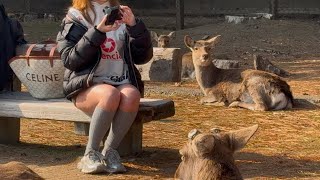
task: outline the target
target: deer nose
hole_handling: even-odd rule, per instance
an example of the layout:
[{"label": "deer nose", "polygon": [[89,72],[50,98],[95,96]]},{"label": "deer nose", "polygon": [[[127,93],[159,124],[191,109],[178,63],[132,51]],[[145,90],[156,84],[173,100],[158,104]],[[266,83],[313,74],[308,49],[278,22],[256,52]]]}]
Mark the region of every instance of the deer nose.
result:
[{"label": "deer nose", "polygon": [[208,59],[209,55],[208,54],[204,54],[203,56],[202,54],[203,59]]}]

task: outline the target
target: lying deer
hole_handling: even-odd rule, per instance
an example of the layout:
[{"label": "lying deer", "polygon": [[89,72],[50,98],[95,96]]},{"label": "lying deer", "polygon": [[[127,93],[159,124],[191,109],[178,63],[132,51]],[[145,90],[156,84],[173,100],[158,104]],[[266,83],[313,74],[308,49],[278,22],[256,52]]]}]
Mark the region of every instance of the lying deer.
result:
[{"label": "lying deer", "polygon": [[217,42],[220,36],[217,36],[207,40],[201,40],[195,41],[189,36],[185,36],[184,40],[187,47],[191,49],[193,63],[195,70],[196,79],[205,97],[201,99],[201,103],[221,103],[221,102],[230,107],[240,107],[252,110],[259,110],[263,111],[270,110],[279,110],[292,108],[293,102],[293,97],[289,85],[277,75],[257,70],[231,69],[218,69],[212,62],[210,57],[211,50]]},{"label": "lying deer", "polygon": [[170,46],[170,41],[175,38],[175,33],[174,31],[169,33],[168,35],[159,35],[155,32],[154,31],[150,31],[152,39],[153,39],[158,43],[158,47],[165,48],[169,48]]},{"label": "lying deer", "polygon": [[219,129],[212,129],[210,133],[202,133],[195,129],[189,132],[188,136],[189,140],[185,146],[179,151],[182,157],[181,156],[182,161],[178,167],[175,173],[175,179],[188,180],[239,180],[243,179],[241,175],[239,170],[235,164],[235,161],[233,156],[234,152],[239,150],[243,148],[258,129],[258,125],[236,131],[225,133],[221,133]]},{"label": "lying deer", "polygon": [[[195,79],[194,67],[192,57],[192,52],[187,52],[182,56],[182,60],[181,77],[184,78],[188,78]],[[213,62],[218,68],[225,69],[232,69],[239,68],[239,62],[237,61],[233,61],[227,60],[229,61],[223,60],[213,60]],[[210,36],[206,35],[200,39],[205,40],[209,39]]]},{"label": "lying deer", "polygon": [[[267,59],[262,58],[262,56],[258,55],[254,55],[253,57],[254,69],[272,73],[282,77],[285,77],[290,75],[290,73],[278,67],[271,62]],[[181,77],[184,78],[188,78],[195,79],[193,62],[192,57],[192,52],[186,52],[182,57],[182,64]],[[226,69],[238,69],[239,67],[239,62],[235,61],[214,60],[213,59],[214,64],[219,68]],[[209,38],[209,36],[204,36],[201,40],[205,40]]]}]

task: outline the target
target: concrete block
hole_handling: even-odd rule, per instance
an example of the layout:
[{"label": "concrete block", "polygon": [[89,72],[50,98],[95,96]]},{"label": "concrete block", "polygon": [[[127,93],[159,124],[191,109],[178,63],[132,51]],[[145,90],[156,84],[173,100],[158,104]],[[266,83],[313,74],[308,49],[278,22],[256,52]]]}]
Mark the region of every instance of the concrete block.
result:
[{"label": "concrete block", "polygon": [[219,59],[215,59],[214,61],[213,59],[213,64],[214,62],[215,66],[221,69],[233,69],[240,68],[240,62],[236,60],[227,60]]},{"label": "concrete block", "polygon": [[153,48],[153,57],[151,61],[146,64],[142,65],[137,65],[137,67],[141,74],[142,78],[142,80],[146,81],[163,82],[180,82],[181,80],[181,59],[182,57],[180,48]]}]

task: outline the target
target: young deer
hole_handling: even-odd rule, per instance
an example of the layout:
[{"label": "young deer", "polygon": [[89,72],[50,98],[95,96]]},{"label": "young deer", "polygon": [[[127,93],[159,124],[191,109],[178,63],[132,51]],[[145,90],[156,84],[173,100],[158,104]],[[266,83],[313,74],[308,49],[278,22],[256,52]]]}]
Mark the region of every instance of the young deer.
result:
[{"label": "young deer", "polygon": [[218,69],[212,62],[210,56],[211,50],[217,42],[220,37],[219,35],[208,40],[201,40],[195,41],[189,36],[185,36],[184,40],[187,47],[191,49],[193,62],[195,70],[196,79],[205,97],[201,99],[201,103],[211,103],[222,102],[230,107],[240,107],[252,110],[259,110],[263,111],[270,110],[279,110],[292,108],[293,102],[293,97],[289,86],[286,82],[276,75],[262,71],[256,70],[230,69]]},{"label": "young deer", "polygon": [[195,129],[189,132],[188,136],[189,140],[185,146],[179,151],[182,157],[181,156],[182,161],[178,167],[175,173],[175,179],[186,180],[239,180],[243,179],[239,170],[235,164],[235,161],[233,156],[234,152],[239,150],[243,148],[258,129],[258,125],[236,131],[225,133],[221,133],[219,129],[212,129],[210,133],[202,133]]},{"label": "young deer", "polygon": [[169,33],[168,35],[161,35],[159,36],[156,32],[152,31],[150,31],[152,39],[153,39],[158,43],[158,47],[165,48],[169,48],[170,46],[170,41],[175,38],[175,33],[174,31]]}]

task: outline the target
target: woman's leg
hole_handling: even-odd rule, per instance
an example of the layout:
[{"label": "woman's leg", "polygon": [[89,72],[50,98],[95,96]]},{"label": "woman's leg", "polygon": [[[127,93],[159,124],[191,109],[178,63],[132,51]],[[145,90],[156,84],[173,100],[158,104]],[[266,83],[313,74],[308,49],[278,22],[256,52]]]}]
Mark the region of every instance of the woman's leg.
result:
[{"label": "woman's leg", "polygon": [[88,142],[86,148],[85,155],[79,164],[79,169],[86,173],[96,173],[104,171],[104,166],[102,160],[102,155],[98,152],[100,143],[110,127],[111,123],[118,108],[120,100],[120,91],[114,87],[109,85],[103,84],[99,84],[101,85],[96,85],[80,93],[76,98],[76,107],[81,110],[87,114],[92,116],[90,124]]},{"label": "woman's leg", "polygon": [[120,164],[120,158],[117,152],[115,151],[118,147],[134,121],[138,111],[140,100],[140,93],[133,85],[125,84],[127,85],[122,85],[117,88],[120,92],[120,104],[113,121],[103,149],[102,154],[106,156],[107,166],[110,172],[118,172],[125,171],[124,167]]}]

